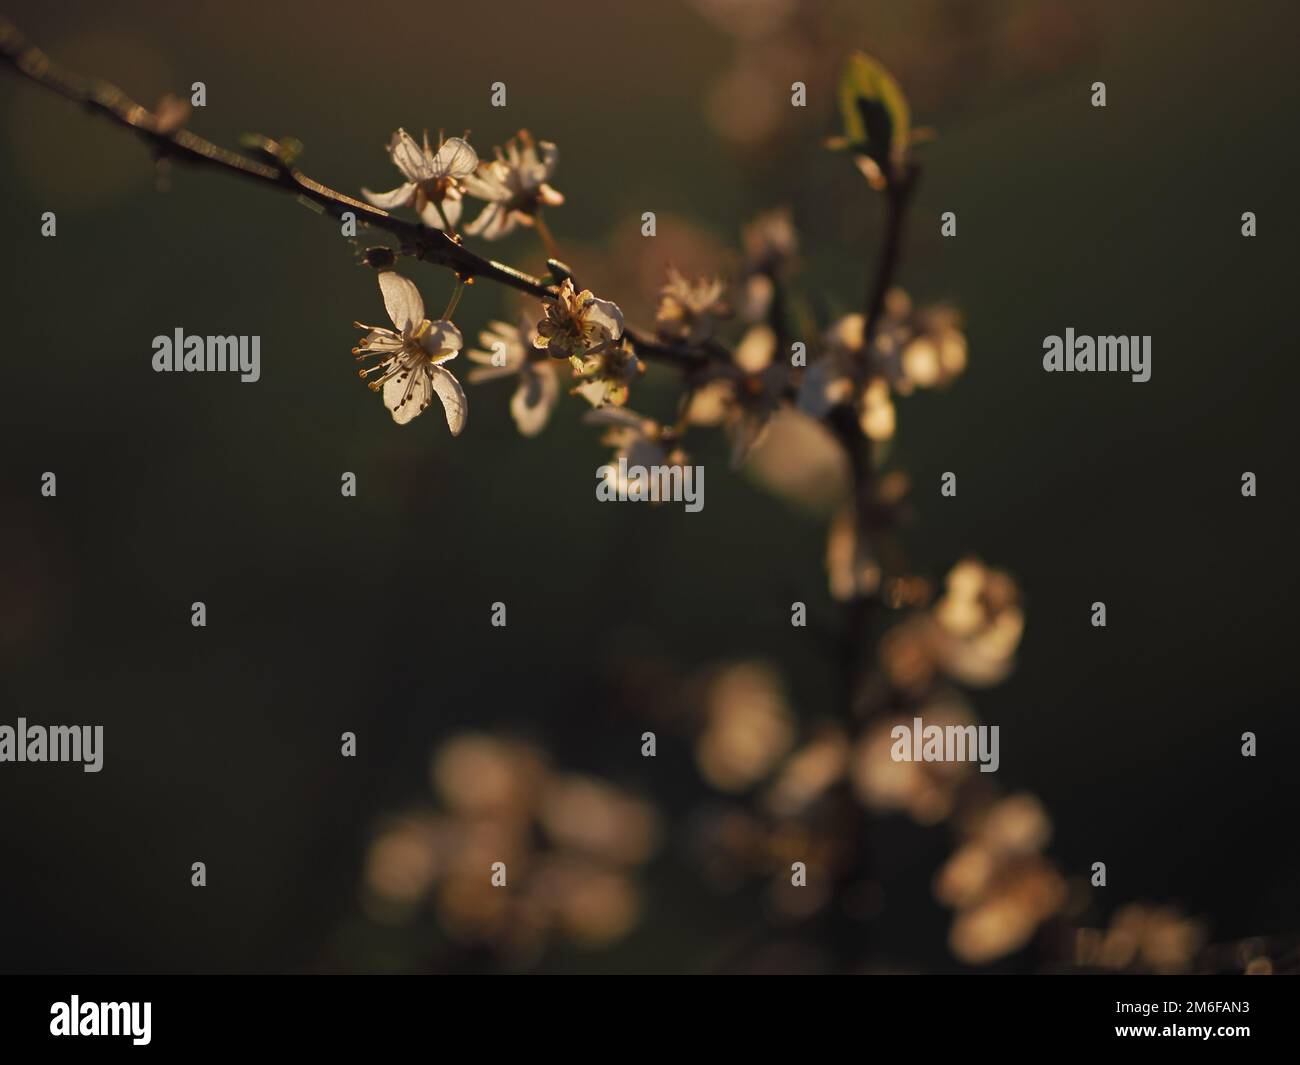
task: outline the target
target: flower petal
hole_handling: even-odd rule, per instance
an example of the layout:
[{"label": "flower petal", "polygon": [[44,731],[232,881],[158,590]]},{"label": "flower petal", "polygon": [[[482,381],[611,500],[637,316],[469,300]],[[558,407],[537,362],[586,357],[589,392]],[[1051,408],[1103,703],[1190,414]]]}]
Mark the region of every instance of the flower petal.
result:
[{"label": "flower petal", "polygon": [[642,433],[653,424],[649,419],[623,407],[606,406],[586,412],[583,417],[583,422],[588,424],[630,428]]},{"label": "flower petal", "polygon": [[403,129],[399,129],[393,135],[388,148],[393,162],[410,182],[420,183],[435,177],[431,159],[414,139]]},{"label": "flower petal", "polygon": [[421,221],[428,227],[441,230],[445,228],[443,222],[443,214],[452,228],[457,228],[463,209],[462,201],[458,197],[448,196],[441,201],[441,213],[438,205],[432,201],[427,202],[421,212]]},{"label": "flower petal", "polygon": [[500,321],[495,320],[488,323],[488,328],[479,333],[480,349],[472,349],[467,353],[470,360],[481,365],[509,373],[517,371],[524,360],[526,351],[524,337],[532,335],[532,325],[525,320],[519,327]]},{"label": "flower petal", "polygon": [[467,403],[465,395],[458,380],[448,371],[437,365],[431,365],[426,369],[431,386],[443,403],[449,428],[453,436],[459,435],[465,425],[467,417]]},{"label": "flower petal", "polygon": [[462,181],[466,189],[472,196],[491,202],[498,202],[510,199],[512,195],[511,190],[504,180],[504,170],[500,164],[494,162],[480,164],[474,173],[465,176]]},{"label": "flower petal", "polygon": [[[499,367],[488,365],[480,365],[470,370],[466,379],[472,384],[480,384],[514,375],[518,370],[513,367]],[[470,351],[471,360],[484,353]],[[475,361],[482,361],[480,358]]]},{"label": "flower petal", "polygon": [[554,174],[558,161],[558,148],[555,143],[547,141],[541,141],[537,143],[542,171],[541,180],[547,180]]},{"label": "flower petal", "polygon": [[421,339],[421,343],[435,365],[455,358],[464,345],[463,337],[459,329],[449,320],[440,319],[430,323],[429,329]]},{"label": "flower petal", "polygon": [[413,332],[424,319],[424,308],[421,296],[414,283],[389,269],[380,273],[378,279],[387,312],[397,329],[406,335]]},{"label": "flower petal", "polygon": [[612,302],[593,297],[586,306],[584,316],[587,322],[603,330],[610,339],[618,340],[622,335],[624,328],[624,319],[620,308]]},{"label": "flower petal", "polygon": [[402,362],[402,370],[387,379],[383,387],[383,402],[390,411],[393,419],[397,424],[406,424],[420,414],[431,402],[433,391],[427,361],[406,356]]},{"label": "flower petal", "polygon": [[403,348],[404,344],[402,338],[390,330],[379,328],[374,328],[363,339],[364,343],[362,346],[367,350],[383,354],[390,354]]},{"label": "flower petal", "polygon": [[386,210],[409,205],[414,196],[416,189],[415,185],[408,182],[388,192],[382,193],[375,193],[365,188],[361,190],[364,197],[374,206]]},{"label": "flower petal", "polygon": [[505,204],[500,202],[492,202],[487,205],[475,220],[466,226],[464,230],[467,235],[480,237],[485,240],[492,241],[507,235],[515,229],[519,218],[518,213],[507,208]]},{"label": "flower petal", "polygon": [[511,413],[521,434],[527,437],[535,436],[544,428],[559,398],[559,383],[553,365],[544,363],[536,366],[526,366],[522,372],[520,384],[512,398],[510,407]]},{"label": "flower petal", "polygon": [[750,374],[758,374],[772,364],[775,355],[777,340],[775,332],[766,325],[758,325],[750,328],[741,339],[733,354],[733,362],[743,371]]},{"label": "flower petal", "polygon": [[452,177],[458,179],[462,179],[474,173],[478,166],[478,156],[474,149],[462,138],[453,137],[446,139],[432,160],[432,169],[436,178]]}]

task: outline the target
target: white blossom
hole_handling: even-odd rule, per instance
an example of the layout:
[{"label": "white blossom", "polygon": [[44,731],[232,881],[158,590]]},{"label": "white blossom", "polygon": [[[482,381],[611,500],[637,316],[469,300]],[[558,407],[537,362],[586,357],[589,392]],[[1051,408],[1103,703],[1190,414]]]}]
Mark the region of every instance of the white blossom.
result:
[{"label": "white blossom", "polygon": [[444,219],[453,228],[458,224],[461,214],[461,182],[473,175],[479,165],[477,153],[464,139],[454,137],[441,141],[437,151],[431,149],[426,131],[422,148],[403,128],[393,134],[388,149],[392,160],[407,181],[386,193],[375,193],[363,188],[362,193],[372,205],[387,210],[400,207],[413,207],[427,226],[444,229]]},{"label": "white blossom", "polygon": [[384,302],[395,329],[354,323],[357,327],[370,330],[352,351],[359,359],[376,358],[375,363],[358,371],[361,378],[377,372],[381,375],[367,383],[371,390],[382,391],[384,403],[398,424],[406,424],[427,408],[435,393],[444,405],[448,426],[454,436],[463,430],[467,415],[466,399],[459,382],[442,364],[456,357],[463,345],[461,333],[452,322],[444,320],[431,321],[424,316],[423,303],[415,284],[391,271],[379,273],[379,283]]},{"label": "white blossom", "polygon": [[534,345],[535,329],[525,317],[516,326],[495,320],[479,335],[483,350],[470,350],[467,356],[478,365],[467,376],[472,384],[518,375],[519,383],[510,403],[511,414],[521,434],[529,437],[537,435],[546,425],[559,397],[559,381],[555,363]]},{"label": "white blossom", "polygon": [[487,201],[487,205],[475,220],[465,228],[466,233],[488,240],[496,240],[512,232],[518,224],[533,225],[533,216],[541,206],[559,206],[565,198],[549,184],[558,161],[558,148],[549,141],[534,142],[528,131],[520,131],[517,139],[510,139],[504,150],[496,148],[496,159],[479,163],[477,171],[464,179],[465,188],[472,196]]}]

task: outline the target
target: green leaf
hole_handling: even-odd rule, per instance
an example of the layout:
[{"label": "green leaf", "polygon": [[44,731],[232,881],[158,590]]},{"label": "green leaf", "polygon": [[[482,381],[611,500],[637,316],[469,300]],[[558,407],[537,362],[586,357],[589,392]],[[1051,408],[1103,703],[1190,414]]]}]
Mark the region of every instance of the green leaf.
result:
[{"label": "green leaf", "polygon": [[899,85],[881,63],[858,51],[850,57],[841,75],[839,85],[839,101],[844,133],[841,145],[856,153],[870,157],[886,176],[892,172],[894,162],[902,159],[910,138],[910,113],[907,101]]}]

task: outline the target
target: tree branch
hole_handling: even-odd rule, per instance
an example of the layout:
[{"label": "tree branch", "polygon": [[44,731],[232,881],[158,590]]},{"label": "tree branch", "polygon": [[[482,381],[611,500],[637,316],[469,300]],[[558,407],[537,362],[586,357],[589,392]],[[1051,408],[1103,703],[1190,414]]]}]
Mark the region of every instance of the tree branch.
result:
[{"label": "tree branch", "polygon": [[[876,500],[875,460],[871,440],[863,434],[855,407],[846,403],[831,410],[827,423],[849,457],[854,529],[854,549],[853,570],[855,577],[863,563],[867,562],[879,529],[879,510]],[[866,316],[863,333],[861,371],[866,372],[866,359],[881,322],[886,296],[895,283],[901,258],[905,214],[919,177],[919,167],[909,162],[886,187],[886,230],[866,299]],[[857,594],[848,602],[842,649],[844,698],[848,714],[853,717],[868,669],[863,659],[867,644],[867,637],[878,600],[877,596]]]},{"label": "tree branch", "polygon": [[[543,300],[555,298],[556,286],[513,267],[476,254],[447,233],[395,217],[388,212],[348,196],[310,178],[290,164],[280,145],[268,138],[261,138],[261,153],[270,161],[262,162],[228,150],[185,129],[168,129],[155,114],[109,83],[84,77],[56,64],[11,23],[0,16],[0,59],[31,81],[132,131],[150,147],[157,159],[167,159],[231,174],[293,194],[314,204],[335,218],[352,211],[357,222],[392,234],[400,239],[402,253],[455,272],[461,279],[483,278]],[[624,333],[638,355],[688,370],[708,362],[706,354],[658,341],[631,328]]]},{"label": "tree branch", "polygon": [[885,238],[882,244],[877,265],[865,302],[866,324],[864,334],[864,346],[868,346],[875,335],[888,291],[893,286],[901,256],[902,246],[903,221],[919,176],[919,168],[914,164],[908,164],[902,168],[896,180],[891,180],[885,191],[887,209]]}]

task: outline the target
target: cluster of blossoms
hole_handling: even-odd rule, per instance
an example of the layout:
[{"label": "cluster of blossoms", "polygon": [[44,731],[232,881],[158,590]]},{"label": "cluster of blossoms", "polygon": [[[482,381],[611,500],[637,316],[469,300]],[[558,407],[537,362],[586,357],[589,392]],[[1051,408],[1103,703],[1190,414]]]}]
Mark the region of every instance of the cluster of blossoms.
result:
[{"label": "cluster of blossoms", "polygon": [[[745,662],[710,674],[696,692],[693,741],[697,769],[714,790],[744,799],[697,818],[698,854],[708,873],[726,889],[759,877],[769,885],[769,909],[797,921],[853,898],[860,913],[879,906],[879,886],[858,848],[863,814],[905,813],[923,826],[952,821],[957,845],[933,881],[935,899],[955,912],[948,941],[957,958],[979,965],[1018,951],[1068,908],[1071,885],[1042,853],[1052,834],[1047,813],[1030,794],[1003,795],[966,760],[896,760],[894,730],[917,719],[952,732],[980,727],[962,688],[992,685],[1010,674],[1025,625],[1018,591],[1011,577],[970,558],[953,567],[937,596],[928,580],[886,572],[873,541],[905,515],[906,476],[877,470],[879,450],[896,432],[895,398],[949,384],[967,365],[967,346],[958,314],[944,306],[918,306],[897,287],[873,290],[871,314],[820,315],[792,297],[789,283],[799,264],[799,238],[788,210],[766,212],[743,230],[740,264],[731,276],[688,276],[670,265],[658,299],[653,338],[630,333],[619,306],[579,286],[561,263],[539,212],[564,200],[551,184],[557,148],[523,133],[483,161],[463,137],[418,142],[399,129],[388,149],[405,182],[388,193],[364,193],[376,207],[409,209],[456,241],[466,196],[486,204],[463,233],[495,241],[521,226],[537,228],[551,254],[552,285],[538,315],[488,323],[471,358],[471,383],[516,378],[509,412],[525,437],[541,432],[559,401],[564,372],[622,468],[683,465],[683,438],[695,427],[722,427],[733,459],[790,499],[823,503],[832,519],[826,557],[831,595],[843,601],[874,601],[902,614],[879,644],[879,669],[852,693],[849,717],[801,728],[772,668]],[[639,905],[628,872],[648,857],[658,830],[651,808],[593,779],[556,776],[532,749],[482,735],[450,743],[435,762],[434,779],[446,810],[411,814],[385,831],[374,844],[368,869],[369,900],[382,911],[403,911],[432,894],[452,938],[527,954],[553,931],[590,944],[611,942],[633,925]],[[396,422],[405,424],[439,397],[454,436],[466,425],[465,393],[445,365],[463,346],[451,319],[464,283],[461,279],[442,318],[429,320],[414,284],[385,268],[378,281],[393,328],[370,326],[355,351]],[[1196,927],[1169,912],[1134,910],[1105,933],[1078,932],[1081,964],[1177,970],[1198,944]],[[906,106],[891,98],[891,142],[864,128],[846,142],[875,189],[904,189],[912,174]],[[686,370],[675,422],[665,423],[629,409],[630,389],[653,354]],[[523,891],[497,892],[483,882],[483,868],[503,855],[529,873]],[[789,890],[792,862],[819,872],[797,890]]]},{"label": "cluster of blossoms", "polygon": [[938,900],[958,911],[950,931],[950,944],[956,957],[973,964],[985,963],[1014,952],[1027,944],[1039,926],[1062,908],[1067,896],[1066,882],[1054,866],[1039,853],[1051,836],[1051,824],[1040,802],[1031,795],[1017,794],[987,804],[969,813],[962,827],[963,840],[936,876],[934,891]]},{"label": "cluster of blossoms", "polygon": [[[385,923],[408,923],[431,902],[447,939],[462,948],[487,948],[515,964],[530,961],[556,939],[592,950],[622,938],[640,920],[642,904],[634,873],[656,850],[662,829],[652,806],[599,778],[559,771],[536,747],[518,740],[481,733],[455,735],[435,752],[431,762],[431,785],[441,804],[436,808],[411,808],[385,825],[372,840],[366,862],[364,900],[371,917]],[[486,873],[500,862],[498,885],[491,884]]]},{"label": "cluster of blossoms", "polygon": [[891,757],[891,730],[919,715],[928,725],[967,727],[978,723],[973,710],[956,685],[978,688],[996,684],[1010,674],[1025,624],[1017,586],[1008,574],[967,558],[950,570],[941,593],[930,603],[928,588],[917,591],[922,600],[882,637],[879,652],[884,682],[864,735],[855,777],[863,800],[877,810],[903,810],[923,825],[951,819],[958,834],[958,846],[935,878],[934,893],[939,902],[957,911],[948,937],[953,954],[970,964],[984,964],[1025,947],[1040,926],[1060,912],[1066,901],[1066,880],[1040,852],[1051,837],[1051,824],[1039,800],[1023,794],[1000,798],[968,763],[896,761]]},{"label": "cluster of blossoms", "polygon": [[853,408],[865,437],[877,442],[892,438],[897,423],[892,397],[947,384],[966,366],[966,344],[956,312],[944,307],[914,308],[908,295],[897,287],[888,293],[878,322],[870,331],[864,314],[849,314],[831,322],[813,342],[805,344],[807,365],[782,348],[793,339],[779,334],[786,328],[778,296],[797,263],[798,239],[788,212],[775,210],[759,217],[743,233],[744,255],[732,300],[720,279],[690,281],[672,272],[663,291],[658,318],[660,336],[699,345],[713,339],[720,322],[735,315],[744,327],[727,358],[715,358],[695,380],[684,418],[689,425],[723,425],[730,436],[733,465],[744,463],[763,440],[772,421],[782,412],[795,411],[821,421],[838,405]]},{"label": "cluster of blossoms", "polygon": [[[715,809],[697,823],[697,850],[707,872],[721,887],[733,889],[753,878],[769,882],[774,912],[802,920],[835,898],[869,891],[869,873],[857,867],[850,825],[863,808],[879,815],[902,811],[924,826],[950,820],[958,831],[958,846],[934,879],[935,899],[957,911],[949,936],[955,956],[977,965],[1017,951],[1066,904],[1066,880],[1041,853],[1052,832],[1040,802],[1024,793],[1002,798],[970,762],[895,760],[893,729],[918,717],[939,728],[976,726],[978,718],[954,681],[971,686],[989,685],[1008,673],[1024,622],[1011,578],[970,559],[950,571],[943,594],[929,604],[910,609],[881,644],[882,682],[872,689],[859,726],[826,721],[812,725],[803,736],[775,672],[761,663],[735,663],[707,676],[686,701],[695,707],[695,755],[702,777],[721,793],[752,793],[752,802]],[[815,890],[786,891],[791,861],[817,862],[821,875]],[[931,593],[919,586],[907,594],[924,601]]]},{"label": "cluster of blossoms", "polygon": [[[1187,917],[1175,908],[1133,903],[1117,909],[1106,929],[1080,928],[1076,935],[1074,960],[1077,965],[1090,969],[1167,974],[1188,972],[1206,940],[1206,931],[1201,923]],[[1273,971],[1271,959],[1260,949],[1263,945],[1248,940],[1239,945],[1233,968],[1251,974],[1267,974]]]},{"label": "cluster of blossoms", "polygon": [[[479,336],[483,347],[468,353],[477,365],[468,378],[475,384],[515,376],[520,381],[509,406],[520,432],[530,437],[543,430],[560,396],[559,363],[567,363],[575,383],[571,391],[595,407],[625,404],[630,383],[644,368],[625,336],[624,317],[617,305],[576,287],[566,276],[535,322],[523,316],[514,324],[494,320]],[[463,233],[493,241],[520,227],[539,225],[541,208],[563,204],[563,196],[549,184],[559,158],[555,145],[521,132],[490,160],[482,160],[464,137],[440,138],[436,149],[425,134],[423,145],[399,128],[387,149],[405,182],[386,193],[362,192],[373,205],[384,209],[411,208],[426,226],[445,231],[458,241],[465,196],[484,200],[486,205]],[[452,435],[459,435],[466,423],[467,404],[461,384],[443,364],[456,356],[464,344],[461,332],[449,319],[460,297],[461,280],[442,319],[426,319],[418,289],[387,266],[379,274],[380,289],[394,328],[357,325],[368,330],[353,352],[358,358],[375,360],[359,372],[382,397],[395,422],[403,425],[427,408],[435,395],[442,401]]]},{"label": "cluster of blossoms", "polygon": [[440,138],[437,149],[432,149],[426,132],[422,146],[403,129],[396,130],[387,148],[391,159],[405,180],[399,187],[385,193],[362,192],[374,206],[387,210],[399,207],[414,208],[426,225],[454,233],[459,225],[466,193],[486,203],[478,217],[465,228],[465,232],[491,241],[506,236],[520,224],[531,225],[541,206],[562,204],[564,199],[549,183],[559,158],[555,145],[544,141],[536,144],[525,130],[503,150],[497,148],[494,160],[482,160],[465,138]]},{"label": "cluster of blossoms", "polygon": [[[773,908],[794,918],[806,918],[863,875],[845,826],[862,810],[905,811],[926,825],[962,815],[960,844],[935,881],[935,897],[957,911],[950,938],[956,955],[980,963],[1019,949],[1064,903],[1065,881],[1039,853],[1051,833],[1046,814],[1029,795],[997,800],[966,763],[893,760],[893,724],[919,713],[931,724],[973,726],[976,716],[954,683],[978,686],[996,682],[1008,673],[1024,627],[1017,589],[1008,576],[969,559],[954,568],[936,602],[926,581],[886,578],[870,551],[862,551],[860,517],[846,502],[832,525],[827,560],[833,594],[844,599],[878,595],[894,607],[912,607],[881,643],[882,679],[859,727],[826,722],[802,738],[774,672],[759,663],[726,668],[707,682],[695,743],[697,766],[710,785],[725,793],[755,792],[756,806],[724,808],[698,826],[707,868],[724,882],[771,876]],[[775,427],[824,424],[833,410],[849,410],[868,441],[885,442],[895,431],[894,397],[946,384],[966,366],[966,346],[956,314],[944,307],[917,308],[900,288],[886,292],[876,323],[857,312],[832,320],[801,346],[791,342],[787,284],[798,263],[798,237],[788,211],[763,214],[742,232],[743,254],[735,278],[687,276],[670,266],[655,315],[655,343],[688,356],[692,366],[676,424],[666,425],[628,409],[630,385],[644,369],[618,306],[562,277],[537,318],[490,322],[472,352],[471,383],[517,378],[509,409],[521,433],[534,436],[546,425],[561,393],[561,368],[591,409],[587,417],[628,467],[683,464],[682,436],[693,426],[721,426],[728,435],[733,465],[747,462]],[[523,844],[538,833],[564,847],[566,830],[554,818],[556,784],[529,750],[487,737],[465,737],[450,744],[435,765],[435,783],[451,813],[410,816],[380,837],[371,856],[372,897],[392,907],[437,890],[445,923],[456,937],[482,941],[577,921],[558,887],[574,859],[534,856]],[[549,183],[557,158],[554,145],[522,135],[485,163],[462,137],[420,145],[399,129],[389,149],[406,182],[389,193],[365,195],[381,208],[408,207],[456,239],[466,195],[488,204],[464,232],[491,240],[537,221],[541,207],[563,202]],[[444,364],[461,351],[462,335],[449,319],[461,287],[442,318],[430,321],[413,283],[386,269],[378,281],[393,328],[371,326],[356,350],[396,422],[407,423],[438,395],[454,435],[465,425],[465,393]],[[566,785],[606,811],[595,822],[615,830],[579,862],[588,881],[606,885],[610,918],[587,939],[613,938],[629,924],[629,889],[618,870],[592,867],[631,830],[652,835],[653,812],[590,781]],[[495,893],[481,882],[487,850],[548,871],[528,880],[546,895]],[[872,505],[883,513],[899,506],[908,486],[902,474],[875,478]],[[790,861],[814,862],[823,871],[814,890],[785,891]],[[794,453],[792,483],[818,467]]]},{"label": "cluster of blossoms", "polygon": [[[893,396],[947,383],[965,367],[966,347],[956,314],[944,308],[915,308],[902,290],[891,290],[873,327],[858,313],[835,320],[805,346],[806,358],[791,359],[782,293],[798,262],[798,237],[788,210],[764,213],[742,231],[743,254],[734,278],[687,276],[670,266],[655,317],[656,342],[696,359],[678,424],[667,428],[635,415],[645,438],[678,441],[690,426],[723,426],[735,466],[746,462],[776,416],[790,410],[821,420],[837,405],[852,406],[867,437],[883,441],[895,432]],[[471,383],[517,377],[509,409],[521,433],[532,436],[544,429],[562,393],[560,368],[566,363],[572,392],[595,408],[626,406],[633,381],[646,369],[626,331],[622,310],[563,276],[535,320],[523,315],[513,323],[494,321],[480,334],[481,347],[471,351]],[[557,147],[523,132],[483,160],[464,136],[418,141],[399,128],[388,145],[389,156],[405,180],[384,193],[362,192],[378,208],[412,208],[425,224],[461,239],[459,229],[467,198],[482,200],[484,209],[462,229],[465,235],[496,241],[521,226],[540,225],[541,209],[564,202],[551,183],[558,159]],[[385,269],[379,279],[393,327],[370,327],[355,354],[377,360],[364,371],[396,421],[404,424],[425,409],[435,395],[442,401],[453,435],[462,431],[467,416],[465,394],[445,363],[461,351],[463,337],[449,319],[458,296],[441,319],[429,320],[414,285]]]}]

